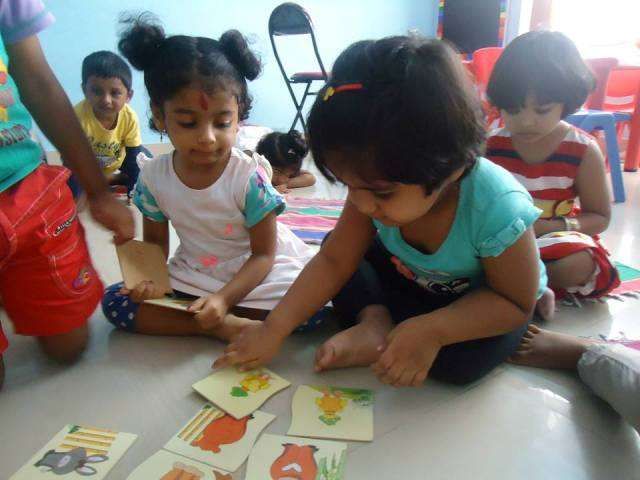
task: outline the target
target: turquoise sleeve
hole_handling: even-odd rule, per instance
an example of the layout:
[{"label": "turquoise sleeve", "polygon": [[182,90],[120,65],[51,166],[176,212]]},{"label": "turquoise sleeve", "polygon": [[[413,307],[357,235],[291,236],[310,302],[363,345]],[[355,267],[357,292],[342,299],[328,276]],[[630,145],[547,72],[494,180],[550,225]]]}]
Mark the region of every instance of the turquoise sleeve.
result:
[{"label": "turquoise sleeve", "polygon": [[157,222],[166,222],[168,219],[159,207],[155,198],[143,180],[141,175],[138,180],[135,187],[133,198],[133,202],[143,215],[144,217]]},{"label": "turquoise sleeve", "polygon": [[244,215],[245,219],[244,223],[247,228],[251,228],[256,225],[261,221],[269,214],[275,211],[277,216],[284,211],[286,207],[283,197],[276,191],[268,180],[257,170],[250,178],[248,185],[245,201]]},{"label": "turquoise sleeve", "polygon": [[484,221],[477,235],[476,246],[479,257],[497,257],[516,242],[521,236],[539,217],[541,210],[534,206],[532,199],[528,193],[519,191],[511,191],[501,195],[488,204],[484,212]]}]

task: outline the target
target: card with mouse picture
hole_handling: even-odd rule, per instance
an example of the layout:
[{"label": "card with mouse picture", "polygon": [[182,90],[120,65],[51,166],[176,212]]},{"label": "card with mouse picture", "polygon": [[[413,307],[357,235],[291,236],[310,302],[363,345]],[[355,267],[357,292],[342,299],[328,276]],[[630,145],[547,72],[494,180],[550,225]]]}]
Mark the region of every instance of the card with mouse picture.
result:
[{"label": "card with mouse picture", "polygon": [[77,425],[67,425],[59,432],[18,471],[9,480],[79,479],[90,477],[94,480],[103,480],[111,469],[121,458],[136,440],[137,435],[99,428]]}]

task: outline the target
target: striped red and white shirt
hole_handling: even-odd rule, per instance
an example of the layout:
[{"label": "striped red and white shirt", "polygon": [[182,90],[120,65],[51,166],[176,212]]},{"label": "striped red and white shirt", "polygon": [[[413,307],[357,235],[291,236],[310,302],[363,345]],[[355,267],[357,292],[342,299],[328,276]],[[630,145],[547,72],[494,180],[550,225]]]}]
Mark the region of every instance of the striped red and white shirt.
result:
[{"label": "striped red and white shirt", "polygon": [[526,163],[513,146],[511,134],[505,127],[494,132],[487,141],[486,157],[511,172],[514,176],[529,192],[533,198],[536,206],[543,211],[540,218],[551,218],[569,215],[574,211],[577,194],[575,187],[575,181],[583,158],[592,140],[591,136],[575,127],[571,126],[566,135],[558,147],[547,159],[540,163],[532,164]]}]

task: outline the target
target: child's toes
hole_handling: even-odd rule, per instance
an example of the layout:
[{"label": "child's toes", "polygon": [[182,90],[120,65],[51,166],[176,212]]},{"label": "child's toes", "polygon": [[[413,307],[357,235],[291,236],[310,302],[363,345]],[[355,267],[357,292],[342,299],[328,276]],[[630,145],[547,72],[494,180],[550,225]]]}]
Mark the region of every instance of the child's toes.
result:
[{"label": "child's toes", "polygon": [[537,325],[531,324],[528,327],[527,333],[536,334],[540,333],[541,331],[541,330]]},{"label": "child's toes", "polygon": [[323,370],[330,366],[332,362],[335,357],[335,351],[334,347],[330,344],[324,344],[319,347],[316,353],[315,360],[315,370],[318,372]]}]

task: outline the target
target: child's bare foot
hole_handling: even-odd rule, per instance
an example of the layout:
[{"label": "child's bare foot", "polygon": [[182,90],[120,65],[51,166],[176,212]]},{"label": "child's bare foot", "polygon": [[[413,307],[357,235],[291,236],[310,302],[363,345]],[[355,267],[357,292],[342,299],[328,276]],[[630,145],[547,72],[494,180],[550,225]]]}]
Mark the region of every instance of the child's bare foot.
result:
[{"label": "child's bare foot", "polygon": [[204,331],[205,334],[227,342],[232,341],[241,331],[244,327],[251,325],[261,324],[262,322],[258,320],[253,320],[231,314],[227,314],[224,318],[223,323],[213,329]]},{"label": "child's bare foot", "polygon": [[536,304],[536,313],[540,316],[542,320],[547,321],[552,320],[555,314],[555,294],[550,288],[546,288],[543,294]]},{"label": "child's bare foot", "polygon": [[380,354],[379,347],[385,343],[387,334],[393,329],[393,323],[387,308],[380,305],[373,305],[365,308],[359,315],[358,324],[335,335],[317,349],[314,368],[318,372],[324,370],[354,366],[369,366],[377,360]]},{"label": "child's bare foot", "polygon": [[517,351],[508,361],[515,364],[543,368],[571,369],[575,370],[578,362],[587,347],[592,341],[568,335],[541,329],[534,325],[530,325],[523,337]]}]

